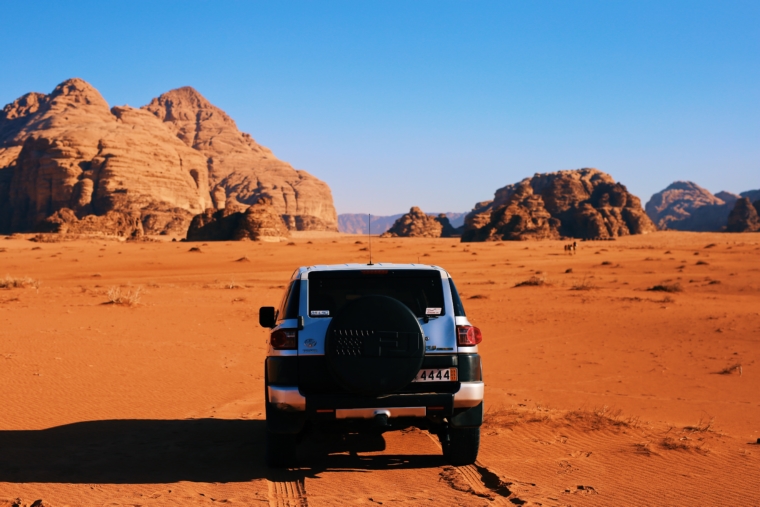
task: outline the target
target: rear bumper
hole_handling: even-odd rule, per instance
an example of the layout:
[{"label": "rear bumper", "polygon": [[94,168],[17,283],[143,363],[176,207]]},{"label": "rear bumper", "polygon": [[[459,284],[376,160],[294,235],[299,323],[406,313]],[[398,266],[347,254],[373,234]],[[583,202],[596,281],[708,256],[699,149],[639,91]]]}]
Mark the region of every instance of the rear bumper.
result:
[{"label": "rear bumper", "polygon": [[[390,416],[421,417],[437,414],[445,415],[450,414],[456,409],[475,407],[483,401],[484,385],[482,381],[460,382],[460,389],[453,394],[443,393],[394,394],[378,397],[369,397],[338,394],[314,394],[307,397],[301,394],[298,387],[269,385],[268,390],[269,401],[278,410],[308,412],[319,418],[321,414],[328,414],[340,418],[349,418],[348,416],[338,417],[338,410],[342,414],[351,414],[350,410],[362,410],[354,413],[360,418],[365,418],[371,409],[397,409],[391,411]],[[413,411],[403,410],[412,408],[417,409]]]}]

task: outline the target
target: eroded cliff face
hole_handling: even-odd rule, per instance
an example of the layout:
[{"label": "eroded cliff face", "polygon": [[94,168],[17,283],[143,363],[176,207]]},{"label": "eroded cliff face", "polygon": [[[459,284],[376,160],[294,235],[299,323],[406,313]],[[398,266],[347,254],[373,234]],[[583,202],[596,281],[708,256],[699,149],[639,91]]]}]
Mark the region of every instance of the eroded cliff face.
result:
[{"label": "eroded cliff face", "polygon": [[192,87],[183,87],[163,94],[143,108],[165,123],[186,145],[199,151],[206,157],[211,187],[223,187],[228,199],[247,205],[255,204],[260,198],[269,198],[277,211],[291,230],[324,230],[337,231],[337,217],[330,189],[327,184],[304,171],[296,170],[287,163],[276,158],[269,149],[256,143],[250,135],[239,131],[234,121],[223,111],[210,103]]},{"label": "eroded cliff face", "polygon": [[[44,225],[46,219],[60,210],[69,209],[80,219],[89,215],[104,215],[113,211],[132,213],[151,208],[154,213],[176,214],[171,210],[178,210],[188,223],[191,216],[202,211],[211,205],[205,156],[181,142],[161,121],[148,112],[126,106],[110,108],[98,91],[81,79],[71,79],[62,83],[49,95],[30,93],[5,106],[0,115],[0,229],[4,232],[33,230]],[[163,230],[153,229],[145,232],[159,233]]]},{"label": "eroded cliff face", "polygon": [[725,226],[730,212],[739,196],[725,191],[714,195],[707,190],[690,181],[676,181],[663,190],[654,194],[646,204],[646,213],[660,229],[707,232],[708,231],[721,231]]},{"label": "eroded cliff face", "polygon": [[606,239],[632,234],[639,234],[655,231],[656,227],[644,212],[639,199],[628,192],[625,186],[615,182],[611,176],[595,169],[587,168],[539,174],[496,190],[493,201],[479,202],[466,218],[462,241],[483,241],[573,238],[592,239]]}]

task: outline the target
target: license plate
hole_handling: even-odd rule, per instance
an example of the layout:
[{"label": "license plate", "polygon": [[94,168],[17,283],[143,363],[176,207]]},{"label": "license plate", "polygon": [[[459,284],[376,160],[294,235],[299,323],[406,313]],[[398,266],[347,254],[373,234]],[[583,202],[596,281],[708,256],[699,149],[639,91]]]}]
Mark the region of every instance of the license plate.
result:
[{"label": "license plate", "polygon": [[419,371],[413,382],[442,382],[457,381],[457,368],[445,368],[443,369],[424,369]]}]

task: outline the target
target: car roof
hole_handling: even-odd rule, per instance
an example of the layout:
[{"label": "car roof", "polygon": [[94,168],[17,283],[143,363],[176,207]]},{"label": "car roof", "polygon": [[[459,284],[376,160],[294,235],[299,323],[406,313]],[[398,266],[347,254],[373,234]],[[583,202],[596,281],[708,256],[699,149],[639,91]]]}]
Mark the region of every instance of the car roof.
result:
[{"label": "car roof", "polygon": [[360,270],[364,271],[371,270],[424,270],[437,271],[441,273],[442,278],[449,278],[448,273],[442,268],[432,265],[409,263],[402,264],[390,263],[377,263],[371,264],[348,263],[344,264],[322,265],[305,266],[299,267],[293,274],[292,279],[300,278],[304,279],[308,277],[308,273],[326,271],[341,271]]}]

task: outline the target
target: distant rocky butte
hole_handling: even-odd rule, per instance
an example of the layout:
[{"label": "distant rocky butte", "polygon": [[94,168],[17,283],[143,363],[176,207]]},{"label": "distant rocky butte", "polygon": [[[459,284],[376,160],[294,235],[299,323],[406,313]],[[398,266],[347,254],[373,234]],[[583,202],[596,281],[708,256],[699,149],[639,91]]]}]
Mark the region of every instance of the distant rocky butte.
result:
[{"label": "distant rocky butte", "polygon": [[222,188],[228,201],[251,205],[263,197],[270,198],[274,207],[291,230],[304,230],[337,231],[337,216],[329,186],[305,171],[293,169],[289,164],[276,158],[269,149],[256,143],[249,134],[239,131],[234,121],[223,111],[210,103],[199,93],[191,87],[183,87],[168,92],[154,99],[144,108],[162,121],[188,146],[201,152],[207,160],[210,185],[218,196]]},{"label": "distant rocky butte", "polygon": [[274,205],[270,197],[262,197],[253,205],[242,211],[237,211],[233,208],[228,207],[217,210],[209,209],[193,218],[187,233],[187,241],[224,241],[235,240],[278,241],[288,237],[290,233]]},{"label": "distant rocky butte", "polygon": [[609,239],[619,236],[652,232],[658,230],[644,212],[639,199],[628,192],[625,186],[615,182],[611,176],[596,169],[586,168],[538,174],[497,190],[493,200],[478,203],[465,219],[465,229],[461,241],[483,241],[574,238],[589,239]]},{"label": "distant rocky butte", "polygon": [[238,199],[249,205],[263,197],[272,197],[273,205],[292,229],[337,230],[335,213],[329,188],[323,182],[276,159],[269,150],[258,145],[248,135],[239,132],[230,118],[190,88],[182,88],[161,96],[144,109],[121,106],[110,108],[98,91],[82,79],[71,79],[59,84],[51,94],[30,93],[5,106],[0,113],[0,232],[50,231],[89,232],[124,235],[171,233],[184,234],[192,217],[212,207],[234,206]]},{"label": "distant rocky butte", "polygon": [[756,232],[760,231],[760,199],[752,203],[749,197],[743,197],[737,200],[727,219],[726,232]]},{"label": "distant rocky butte", "polygon": [[730,212],[739,196],[725,191],[713,195],[709,191],[690,181],[676,181],[660,192],[654,194],[647,203],[645,208],[648,216],[662,229],[705,232],[710,231],[721,231],[725,226]]},{"label": "distant rocky butte", "polygon": [[445,214],[440,214],[436,217],[425,214],[419,207],[412,207],[408,213],[401,216],[396,221],[390,229],[382,234],[381,237],[424,237],[428,238],[447,237],[451,237],[457,232],[451,225],[448,218]]},{"label": "distant rocky butte", "polygon": [[[338,223],[339,231],[343,233],[356,234],[368,234],[369,231],[372,234],[381,234],[391,228],[398,218],[403,217],[403,214],[384,216],[371,215],[371,232],[368,226],[368,222],[369,218],[367,214],[358,214],[338,214]],[[464,222],[464,217],[467,213],[451,212],[443,213],[447,217],[454,228],[460,227]],[[436,217],[442,213],[426,213],[430,216]]]}]

